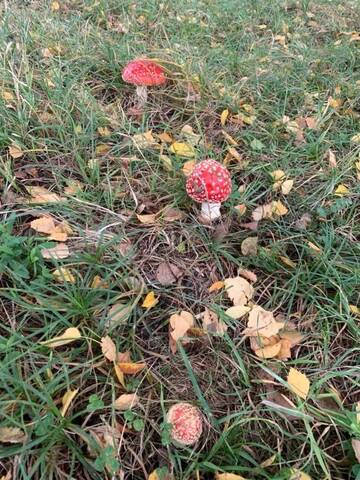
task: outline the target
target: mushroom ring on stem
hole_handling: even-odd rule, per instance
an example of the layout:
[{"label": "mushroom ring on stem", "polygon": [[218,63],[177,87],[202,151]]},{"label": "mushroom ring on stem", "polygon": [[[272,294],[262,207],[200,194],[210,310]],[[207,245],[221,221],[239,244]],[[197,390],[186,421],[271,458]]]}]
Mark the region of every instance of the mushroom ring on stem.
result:
[{"label": "mushroom ring on stem", "polygon": [[220,210],[221,202],[225,201],[230,195],[232,186],[229,172],[224,166],[215,160],[208,159],[203,161],[196,166],[187,180],[186,185],[186,190],[189,196],[194,200],[202,204],[201,209],[201,214],[206,220],[211,221],[221,217]]},{"label": "mushroom ring on stem", "polygon": [[122,78],[125,82],[136,85],[136,91],[138,98],[139,107],[143,107],[146,103],[147,99],[147,87],[162,85],[166,83],[165,71],[162,66],[150,60],[144,59],[130,61],[124,68],[122,74]]},{"label": "mushroom ring on stem", "polygon": [[170,408],[167,414],[167,422],[171,424],[171,429],[170,436],[173,441],[180,446],[188,446],[192,445],[198,441],[202,433],[202,426],[203,418],[200,410],[196,407],[188,403],[177,403]]}]

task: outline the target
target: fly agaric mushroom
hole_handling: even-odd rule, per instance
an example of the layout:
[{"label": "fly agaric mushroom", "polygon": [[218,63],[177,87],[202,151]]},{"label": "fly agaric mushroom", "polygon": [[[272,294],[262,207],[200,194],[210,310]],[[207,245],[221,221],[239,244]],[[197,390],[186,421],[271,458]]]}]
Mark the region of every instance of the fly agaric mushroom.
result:
[{"label": "fly agaric mushroom", "polygon": [[194,200],[202,204],[201,212],[204,219],[209,221],[217,219],[221,216],[220,211],[221,202],[225,201],[229,196],[231,192],[231,179],[228,170],[221,164],[214,160],[209,159],[203,161],[196,166],[187,180],[186,185],[186,190],[189,196]]},{"label": "fly agaric mushroom", "polygon": [[170,436],[173,441],[181,446],[187,446],[192,445],[198,441],[202,433],[202,414],[198,408],[188,403],[177,403],[170,408],[167,414],[167,422],[171,424],[171,429]]},{"label": "fly agaric mushroom", "polygon": [[152,86],[156,86],[164,84],[166,80],[163,67],[152,61],[145,59],[140,59],[129,62],[124,68],[122,74],[122,78],[125,82],[136,85],[136,91],[139,101],[139,106],[141,107],[145,105],[147,100],[147,87]]}]

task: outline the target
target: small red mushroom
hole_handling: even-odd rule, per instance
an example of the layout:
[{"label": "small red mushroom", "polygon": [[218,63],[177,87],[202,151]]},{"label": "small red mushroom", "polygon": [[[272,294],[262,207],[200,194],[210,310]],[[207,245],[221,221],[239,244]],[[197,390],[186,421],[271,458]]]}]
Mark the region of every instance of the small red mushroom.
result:
[{"label": "small red mushroom", "polygon": [[147,99],[147,87],[162,85],[166,83],[165,71],[162,66],[150,60],[144,59],[130,61],[124,68],[122,74],[122,78],[125,82],[136,85],[136,91],[139,101],[139,107],[145,106]]},{"label": "small red mushroom", "polygon": [[231,179],[228,170],[221,164],[214,160],[208,159],[203,161],[196,166],[187,180],[186,185],[186,190],[189,196],[194,200],[202,204],[201,212],[203,217],[207,220],[213,220],[221,217],[220,210],[221,202],[225,201],[229,196],[231,192]]},{"label": "small red mushroom", "polygon": [[167,414],[167,422],[171,424],[171,431],[170,436],[173,441],[181,446],[187,446],[192,445],[198,441],[202,433],[202,414],[198,408],[188,403],[177,403],[170,408]]}]

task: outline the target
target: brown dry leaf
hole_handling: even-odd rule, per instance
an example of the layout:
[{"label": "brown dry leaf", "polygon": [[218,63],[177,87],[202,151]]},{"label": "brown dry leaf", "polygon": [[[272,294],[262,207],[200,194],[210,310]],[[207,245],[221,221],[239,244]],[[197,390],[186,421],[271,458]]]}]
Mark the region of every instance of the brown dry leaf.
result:
[{"label": "brown dry leaf", "polygon": [[216,281],[208,288],[208,292],[211,293],[215,291],[217,291],[225,287],[225,282],[223,281]]},{"label": "brown dry leaf", "polygon": [[277,342],[277,343],[273,345],[265,346],[263,348],[257,349],[255,351],[255,355],[259,357],[259,358],[266,359],[277,357],[281,349],[281,342]]},{"label": "brown dry leaf", "polygon": [[285,180],[286,176],[285,172],[283,170],[277,169],[279,170],[272,171],[270,174],[274,182],[282,181]]},{"label": "brown dry leaf", "polygon": [[356,162],[355,161],[355,165],[357,180],[359,180],[360,182],[360,161]]},{"label": "brown dry leaf", "polygon": [[307,128],[315,130],[318,128],[318,124],[316,119],[313,117],[305,117],[305,120]]},{"label": "brown dry leaf", "polygon": [[256,207],[254,211],[252,213],[252,217],[255,222],[259,221],[263,219],[268,219],[272,218],[272,203],[267,204]]},{"label": "brown dry leaf", "polygon": [[334,152],[330,149],[329,148],[326,154],[328,159],[328,163],[331,168],[336,168],[337,166],[336,156],[335,156]]},{"label": "brown dry leaf", "polygon": [[66,329],[62,335],[60,336],[55,337],[49,340],[40,342],[40,344],[44,345],[50,348],[56,348],[73,342],[81,338],[81,333],[78,328],[72,327]]},{"label": "brown dry leaf", "polygon": [[215,476],[215,480],[247,480],[242,476],[237,474],[229,473],[216,473]]},{"label": "brown dry leaf", "polygon": [[283,328],[284,324],[283,322],[277,322],[274,317],[273,313],[262,308],[261,306],[255,305],[249,314],[248,322],[247,327],[244,332],[245,335],[252,336],[261,336],[267,338],[277,335],[280,329]]},{"label": "brown dry leaf", "polygon": [[196,161],[194,160],[189,160],[184,163],[182,169],[183,173],[186,177],[190,175],[196,166]]},{"label": "brown dry leaf", "polygon": [[60,412],[63,417],[65,416],[72,402],[78,393],[79,391],[79,389],[74,389],[76,390],[68,390],[64,395],[62,399],[62,407]]},{"label": "brown dry leaf", "polygon": [[142,304],[142,307],[149,309],[153,308],[158,302],[159,301],[157,297],[155,297],[155,295],[153,291],[150,291],[146,296]]},{"label": "brown dry leaf", "polygon": [[31,196],[29,203],[36,203],[40,204],[55,203],[60,202],[65,200],[61,197],[55,193],[49,191],[45,188],[40,186],[32,186],[30,187],[26,187],[26,189]]},{"label": "brown dry leaf", "polygon": [[192,145],[182,142],[173,142],[169,148],[170,152],[171,152],[179,156],[189,158],[195,157],[195,151]]},{"label": "brown dry leaf", "polygon": [[252,299],[254,293],[254,289],[248,281],[241,277],[235,277],[233,278],[229,278],[224,280],[227,296],[233,301],[234,305],[247,305],[248,301]]},{"label": "brown dry leaf", "polygon": [[107,320],[109,325],[113,326],[116,324],[118,325],[126,323],[129,317],[131,310],[131,305],[128,305],[121,302],[116,302],[109,310],[107,316]]},{"label": "brown dry leaf", "polygon": [[308,213],[304,213],[295,223],[295,227],[300,230],[306,230],[307,228],[311,223],[312,219],[311,220],[311,215]]},{"label": "brown dry leaf", "polygon": [[206,307],[205,309],[197,318],[201,319],[204,331],[215,333],[222,335],[226,332],[228,328],[226,324],[218,318],[217,314]]},{"label": "brown dry leaf", "polygon": [[291,367],[288,375],[287,380],[291,390],[302,399],[306,400],[309,390],[310,386],[310,382],[306,375],[297,370]]},{"label": "brown dry leaf", "polygon": [[281,360],[286,360],[291,358],[291,350],[292,344],[291,340],[284,338],[280,340],[281,348],[277,355],[277,359],[278,358]]},{"label": "brown dry leaf", "polygon": [[163,132],[155,135],[163,142],[166,143],[170,143],[170,144],[174,142],[174,140],[171,134],[170,134],[165,131]]},{"label": "brown dry leaf", "polygon": [[0,95],[5,102],[11,102],[15,100],[15,96],[14,95],[11,91],[7,90],[2,90],[1,88],[0,93]]},{"label": "brown dry leaf", "polygon": [[279,334],[280,338],[285,340],[285,339],[289,341],[290,343],[290,347],[293,347],[299,344],[303,340],[304,336],[299,332],[295,330],[282,330]]},{"label": "brown dry leaf", "polygon": [[253,256],[257,255],[258,249],[258,237],[249,237],[245,239],[244,239],[241,244],[241,251],[242,255],[247,256]]},{"label": "brown dry leaf", "polygon": [[24,153],[18,145],[14,144],[12,144],[12,145],[8,147],[9,153],[12,158],[15,159],[21,158],[24,154]]},{"label": "brown dry leaf", "polygon": [[167,262],[162,262],[158,267],[156,273],[156,280],[162,285],[166,286],[171,285],[175,283],[183,276],[183,272],[175,265]]},{"label": "brown dry leaf", "polygon": [[53,275],[58,282],[62,283],[66,282],[74,284],[76,283],[76,278],[74,274],[73,274],[71,270],[65,267],[59,267],[53,271]]},{"label": "brown dry leaf", "polygon": [[223,110],[220,116],[220,122],[222,126],[224,126],[226,122],[229,115],[229,111],[230,110],[227,109]]},{"label": "brown dry leaf", "polygon": [[90,288],[97,289],[105,289],[109,287],[109,284],[99,275],[95,275],[90,285]]},{"label": "brown dry leaf", "polygon": [[136,214],[137,217],[141,224],[154,224],[156,223],[157,215],[159,214]]},{"label": "brown dry leaf", "polygon": [[241,318],[245,315],[250,312],[251,309],[252,308],[244,305],[236,305],[234,306],[229,308],[224,312],[230,317],[236,320]]},{"label": "brown dry leaf", "polygon": [[131,394],[123,394],[118,397],[115,401],[114,403],[114,407],[119,410],[127,410],[133,408],[138,405],[138,404],[140,400],[137,394],[133,393]]},{"label": "brown dry leaf", "polygon": [[257,275],[253,272],[249,270],[245,269],[240,269],[238,273],[241,276],[247,280],[251,282],[257,282]]},{"label": "brown dry leaf", "polygon": [[116,346],[112,339],[108,336],[104,336],[106,337],[101,338],[101,349],[103,354],[106,359],[112,362],[116,361],[117,355],[117,351]]},{"label": "brown dry leaf", "polygon": [[68,246],[64,243],[60,243],[55,246],[56,247],[44,249],[41,250],[41,254],[44,259],[64,259],[70,256],[70,252]]},{"label": "brown dry leaf", "polygon": [[118,361],[117,366],[122,373],[129,375],[135,375],[142,371],[147,366],[146,363],[142,363],[124,362],[119,362]]},{"label": "brown dry leaf", "polygon": [[163,213],[162,217],[165,221],[170,223],[176,221],[182,220],[185,216],[185,213],[182,211],[176,208],[167,208]]},{"label": "brown dry leaf", "polygon": [[40,233],[50,234],[55,228],[55,223],[52,217],[48,216],[43,216],[34,220],[30,223],[31,228]]},{"label": "brown dry leaf", "polygon": [[114,365],[114,370],[117,378],[119,382],[122,386],[125,390],[126,389],[126,385],[125,380],[124,373],[122,372],[117,364]]},{"label": "brown dry leaf", "polygon": [[0,427],[0,442],[3,443],[23,443],[27,440],[27,436],[25,432],[23,432],[20,428],[16,427]]},{"label": "brown dry leaf", "polygon": [[191,313],[184,311],[180,311],[182,312],[171,315],[169,320],[169,324],[172,330],[170,330],[170,337],[175,343],[183,337],[184,337],[187,332],[190,328],[194,326],[194,318]]},{"label": "brown dry leaf", "polygon": [[49,240],[52,240],[62,242],[64,242],[69,238],[67,237],[73,233],[73,231],[70,226],[66,221],[63,221],[54,228],[50,233]]}]

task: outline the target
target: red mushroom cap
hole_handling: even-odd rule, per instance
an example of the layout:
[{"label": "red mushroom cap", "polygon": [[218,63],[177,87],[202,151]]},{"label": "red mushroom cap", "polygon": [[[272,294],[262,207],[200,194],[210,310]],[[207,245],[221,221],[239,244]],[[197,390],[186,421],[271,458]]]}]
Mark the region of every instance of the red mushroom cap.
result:
[{"label": "red mushroom cap", "polygon": [[163,67],[152,61],[144,59],[143,60],[134,60],[128,63],[124,68],[122,74],[122,78],[125,82],[133,84],[139,86],[152,86],[164,84],[166,80]]},{"label": "red mushroom cap", "polygon": [[216,202],[220,203],[226,200],[229,196],[231,192],[231,179],[228,170],[220,163],[214,160],[209,159],[203,161],[197,165],[187,180],[186,185],[186,191],[191,198],[198,202]]},{"label": "red mushroom cap", "polygon": [[198,441],[202,433],[202,414],[198,408],[188,403],[179,403],[172,406],[169,410],[167,416],[167,421],[172,425],[171,432],[171,439],[182,445],[191,445]]}]

